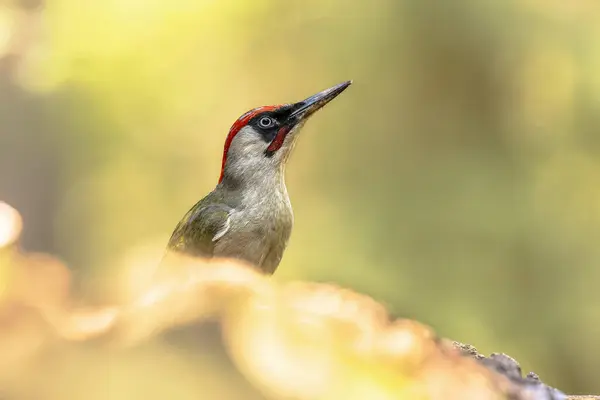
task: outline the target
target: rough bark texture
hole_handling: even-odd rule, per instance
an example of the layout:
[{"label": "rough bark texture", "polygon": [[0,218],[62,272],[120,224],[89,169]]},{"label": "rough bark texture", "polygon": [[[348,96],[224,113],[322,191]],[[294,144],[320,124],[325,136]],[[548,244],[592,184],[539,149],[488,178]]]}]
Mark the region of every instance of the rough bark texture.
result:
[{"label": "rough bark texture", "polygon": [[[544,384],[536,373],[530,372],[523,377],[521,368],[518,362],[508,355],[501,353],[493,353],[488,357],[480,354],[474,346],[454,341],[453,345],[465,355],[471,357],[492,370],[508,378],[515,386],[517,392],[525,393],[531,396],[527,398],[554,400],[560,399],[579,400],[600,400],[600,396],[586,395],[566,395],[556,389]],[[519,399],[518,393],[515,393]]]}]

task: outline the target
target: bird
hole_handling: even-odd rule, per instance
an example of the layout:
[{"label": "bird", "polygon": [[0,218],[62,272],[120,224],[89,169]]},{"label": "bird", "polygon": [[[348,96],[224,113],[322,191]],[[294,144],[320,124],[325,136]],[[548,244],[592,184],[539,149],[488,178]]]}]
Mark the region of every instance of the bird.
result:
[{"label": "bird", "polygon": [[190,209],[176,226],[168,242],[167,252],[208,259],[213,258],[235,259],[247,263],[268,275],[273,274],[281,262],[290,237],[294,221],[293,212],[285,181],[285,166],[296,143],[300,131],[308,119],[351,85],[352,81],[346,81],[295,103],[257,107],[243,114],[231,127],[225,141],[220,174],[216,187]]}]

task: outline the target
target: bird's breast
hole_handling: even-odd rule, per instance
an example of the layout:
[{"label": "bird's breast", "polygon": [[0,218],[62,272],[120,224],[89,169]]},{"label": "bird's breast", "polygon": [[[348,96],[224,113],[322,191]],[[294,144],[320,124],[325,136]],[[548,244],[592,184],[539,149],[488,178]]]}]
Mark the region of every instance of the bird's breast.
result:
[{"label": "bird's breast", "polygon": [[269,207],[249,207],[233,212],[231,216],[231,226],[230,233],[219,245],[223,253],[230,253],[249,262],[254,265],[259,266],[263,271],[271,273],[276,269],[280,262],[288,242],[293,225],[293,213],[289,202],[281,201],[271,203]]}]

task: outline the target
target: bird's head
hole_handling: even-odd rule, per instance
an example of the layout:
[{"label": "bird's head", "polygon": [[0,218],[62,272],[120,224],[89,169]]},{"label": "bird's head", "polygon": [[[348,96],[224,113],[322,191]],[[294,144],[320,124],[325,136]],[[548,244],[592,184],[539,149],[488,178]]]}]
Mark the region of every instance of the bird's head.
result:
[{"label": "bird's head", "polygon": [[316,112],[346,89],[352,82],[347,81],[313,95],[302,101],[291,104],[258,107],[243,114],[232,126],[225,142],[221,174],[219,182],[230,179],[234,180],[245,179],[250,182],[280,172],[286,161],[296,140],[298,132],[306,121]]}]

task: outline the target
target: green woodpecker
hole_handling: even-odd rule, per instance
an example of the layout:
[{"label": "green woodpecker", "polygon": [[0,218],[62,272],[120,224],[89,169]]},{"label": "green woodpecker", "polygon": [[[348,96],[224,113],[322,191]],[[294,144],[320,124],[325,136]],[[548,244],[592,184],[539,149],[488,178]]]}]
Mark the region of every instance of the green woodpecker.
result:
[{"label": "green woodpecker", "polygon": [[267,274],[272,274],[279,265],[290,236],[293,224],[293,214],[284,179],[284,169],[302,126],[314,113],[345,90],[352,82],[347,81],[318,93],[302,101],[292,104],[259,107],[244,114],[233,124],[225,141],[220,178],[214,190],[192,207],[175,228],[168,245],[167,250],[205,258],[217,257],[238,259],[252,264]]}]

